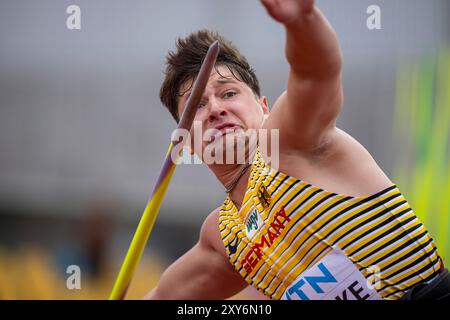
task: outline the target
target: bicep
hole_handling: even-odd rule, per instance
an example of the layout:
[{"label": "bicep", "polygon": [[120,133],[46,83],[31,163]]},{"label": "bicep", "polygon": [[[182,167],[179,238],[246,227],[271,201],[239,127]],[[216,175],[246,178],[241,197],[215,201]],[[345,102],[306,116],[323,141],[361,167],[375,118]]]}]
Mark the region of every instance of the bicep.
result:
[{"label": "bicep", "polygon": [[272,108],[269,126],[280,130],[280,141],[282,141],[282,146],[291,149],[298,149],[303,150],[314,149],[320,147],[326,138],[328,133],[335,127],[335,122],[343,103],[343,97],[341,77],[340,73],[321,78],[303,78],[291,71],[288,82],[288,88],[280,97]]}]

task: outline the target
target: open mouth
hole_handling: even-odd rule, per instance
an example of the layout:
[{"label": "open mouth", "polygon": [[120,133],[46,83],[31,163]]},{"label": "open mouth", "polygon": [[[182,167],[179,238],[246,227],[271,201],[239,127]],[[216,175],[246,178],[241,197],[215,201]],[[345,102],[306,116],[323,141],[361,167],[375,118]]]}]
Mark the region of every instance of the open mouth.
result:
[{"label": "open mouth", "polygon": [[231,126],[229,126],[219,130],[222,132],[222,135],[225,135],[229,133],[234,133],[236,131],[242,129],[239,126],[235,125]]},{"label": "open mouth", "polygon": [[[235,133],[239,131],[243,131],[243,129],[241,126],[231,123],[225,123],[223,124],[209,129],[205,132],[204,141],[208,143],[207,144],[211,143],[224,136],[231,133]],[[211,130],[211,129],[215,129],[216,130]]]},{"label": "open mouth", "polygon": [[234,124],[229,123],[231,124],[226,124],[216,127],[216,129],[220,131],[222,135],[226,135],[226,134],[235,132],[235,131],[243,129],[239,126]]}]

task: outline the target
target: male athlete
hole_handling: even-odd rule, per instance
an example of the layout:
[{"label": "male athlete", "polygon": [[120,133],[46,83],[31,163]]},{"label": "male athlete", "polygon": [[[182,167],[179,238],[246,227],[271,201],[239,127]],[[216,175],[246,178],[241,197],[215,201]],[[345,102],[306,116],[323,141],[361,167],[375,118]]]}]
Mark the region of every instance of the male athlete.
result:
[{"label": "male athlete", "polygon": [[259,82],[247,61],[232,44],[216,33],[203,30],[178,40],[176,52],[169,53],[165,79],[160,92],[162,101],[178,122],[203,58],[210,44],[218,38],[221,48],[215,70],[211,75],[196,116],[203,130],[214,129],[220,133],[213,139],[202,140],[201,150],[194,150],[202,159],[201,151],[212,144],[222,143],[227,136],[238,135],[251,129],[264,130],[279,129],[279,163],[277,169],[271,166],[258,147],[248,151],[251,166],[241,163],[206,163],[227,190],[228,195],[224,203],[206,218],[201,229],[198,243],[164,272],[157,287],[149,292],[147,299],[223,299],[233,296],[250,284],[269,299],[333,299],[341,300],[441,298],[448,294],[449,278],[432,238],[417,218],[400,191],[384,173],[364,147],[342,130],[336,127],[336,120],[343,103],[341,51],[334,31],[312,0],[261,0],[271,17],[282,24],[286,32],[285,54],[290,67],[287,87],[269,111],[267,98],[260,94]]}]

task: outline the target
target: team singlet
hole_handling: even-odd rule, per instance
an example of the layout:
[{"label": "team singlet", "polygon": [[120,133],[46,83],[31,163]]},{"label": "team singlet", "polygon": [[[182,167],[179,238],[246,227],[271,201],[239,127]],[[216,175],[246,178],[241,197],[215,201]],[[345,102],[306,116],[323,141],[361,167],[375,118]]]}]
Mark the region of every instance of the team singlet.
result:
[{"label": "team singlet", "polygon": [[443,266],[432,237],[418,219],[398,188],[394,185],[369,197],[352,197],[329,192],[273,169],[266,163],[257,148],[240,212],[228,196],[221,207],[219,221],[220,232],[231,263],[248,283],[272,299],[329,300],[398,299],[415,284],[432,280]]}]

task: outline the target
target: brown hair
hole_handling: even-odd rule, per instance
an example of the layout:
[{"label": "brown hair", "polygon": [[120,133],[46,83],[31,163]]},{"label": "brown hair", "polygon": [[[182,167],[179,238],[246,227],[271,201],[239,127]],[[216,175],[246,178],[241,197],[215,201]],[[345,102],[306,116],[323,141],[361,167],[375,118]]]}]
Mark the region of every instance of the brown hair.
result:
[{"label": "brown hair", "polygon": [[260,98],[260,90],[259,83],[254,71],[250,66],[246,59],[231,42],[227,40],[217,33],[207,30],[200,30],[192,33],[185,38],[178,38],[176,45],[176,51],[169,51],[166,60],[165,78],[160,89],[160,97],[161,101],[167,108],[177,122],[179,121],[178,108],[179,97],[185,94],[179,92],[181,86],[187,81],[195,78],[199,71],[203,60],[207,52],[210,45],[217,39],[220,45],[220,51],[216,63],[216,70],[218,73],[217,66],[224,65],[227,67],[236,79],[247,84],[256,96]]}]

